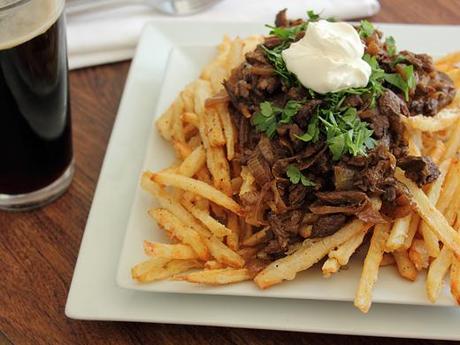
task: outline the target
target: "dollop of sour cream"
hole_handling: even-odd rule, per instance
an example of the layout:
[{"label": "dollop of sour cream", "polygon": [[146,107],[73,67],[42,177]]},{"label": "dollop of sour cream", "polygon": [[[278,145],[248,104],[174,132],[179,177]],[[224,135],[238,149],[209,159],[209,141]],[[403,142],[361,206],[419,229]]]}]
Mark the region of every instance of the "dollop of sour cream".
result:
[{"label": "dollop of sour cream", "polygon": [[288,70],[296,75],[302,85],[321,94],[340,91],[347,88],[366,87],[371,73],[370,65],[363,60],[364,46],[357,32],[352,25],[342,22],[329,22],[325,20],[316,21],[309,23],[304,37],[282,52],[282,56]]}]

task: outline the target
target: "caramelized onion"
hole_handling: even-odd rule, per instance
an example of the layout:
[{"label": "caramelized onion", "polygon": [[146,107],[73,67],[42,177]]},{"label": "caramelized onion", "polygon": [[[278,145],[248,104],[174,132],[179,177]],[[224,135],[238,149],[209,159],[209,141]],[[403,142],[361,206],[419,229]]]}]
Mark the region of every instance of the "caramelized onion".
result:
[{"label": "caramelized onion", "polygon": [[205,107],[212,107],[219,104],[225,104],[229,102],[230,102],[230,96],[223,90],[210,98],[206,99],[205,103]]}]

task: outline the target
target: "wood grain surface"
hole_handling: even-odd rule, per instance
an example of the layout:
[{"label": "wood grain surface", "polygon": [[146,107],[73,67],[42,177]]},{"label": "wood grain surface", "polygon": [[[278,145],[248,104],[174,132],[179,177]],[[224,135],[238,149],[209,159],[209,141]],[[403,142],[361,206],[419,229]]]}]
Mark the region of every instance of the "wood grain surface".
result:
[{"label": "wood grain surface", "polygon": [[[79,70],[70,73],[76,166],[75,178],[68,192],[53,204],[37,211],[26,213],[0,213],[0,345],[45,344],[57,345],[78,344],[164,344],[168,345],[183,344],[191,345],[204,344],[228,345],[233,344],[301,345],[360,344],[392,345],[397,344],[448,344],[440,341],[410,340],[343,336],[256,330],[152,324],[73,321],[64,316],[64,307],[80,243],[106,148],[129,67],[129,61],[116,64]],[[460,24],[460,0],[381,0],[382,11],[371,20],[385,22],[440,24]]]}]

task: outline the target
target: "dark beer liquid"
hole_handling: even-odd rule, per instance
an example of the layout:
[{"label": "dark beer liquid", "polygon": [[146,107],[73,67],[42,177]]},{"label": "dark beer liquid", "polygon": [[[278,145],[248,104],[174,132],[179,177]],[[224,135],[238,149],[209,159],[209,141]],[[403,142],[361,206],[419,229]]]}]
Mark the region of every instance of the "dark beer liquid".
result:
[{"label": "dark beer liquid", "polygon": [[0,194],[16,195],[36,191],[49,185],[63,174],[72,160],[71,124],[67,72],[66,40],[63,15],[45,32],[27,41],[12,48],[0,50]]}]

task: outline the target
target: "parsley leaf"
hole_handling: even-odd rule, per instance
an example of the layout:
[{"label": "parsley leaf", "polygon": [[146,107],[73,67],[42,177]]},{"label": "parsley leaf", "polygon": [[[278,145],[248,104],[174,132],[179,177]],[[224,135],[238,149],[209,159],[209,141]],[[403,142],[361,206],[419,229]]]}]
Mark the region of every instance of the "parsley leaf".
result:
[{"label": "parsley leaf", "polygon": [[291,182],[291,183],[296,184],[301,183],[306,187],[311,187],[316,186],[314,185],[316,184],[303,174],[302,173],[299,169],[299,168],[294,165],[289,165],[286,172]]},{"label": "parsley leaf", "polygon": [[264,45],[260,45],[265,52],[267,58],[273,66],[275,73],[279,75],[284,82],[289,86],[298,83],[296,76],[287,69],[284,59],[282,57],[281,53],[284,49],[285,44],[276,47],[272,49],[267,49]]},{"label": "parsley leaf", "polygon": [[404,75],[404,79],[399,73],[384,73],[384,80],[390,84],[400,89],[404,94],[405,100],[409,102],[409,91],[414,88],[416,84],[413,67],[412,65],[402,66],[402,71]]},{"label": "parsley leaf", "polygon": [[375,29],[373,25],[368,21],[366,20],[362,20],[360,23],[358,30],[360,37],[364,38],[369,37],[374,33]]},{"label": "parsley leaf", "polygon": [[318,21],[320,19],[320,15],[316,13],[312,10],[308,10],[307,13],[307,15],[309,19],[309,21]]},{"label": "parsley leaf", "polygon": [[304,134],[300,136],[295,136],[300,140],[305,142],[309,142],[311,141],[314,143],[318,141],[320,134],[319,122],[319,118],[317,114],[315,114],[310,121],[307,130]]},{"label": "parsley leaf", "polygon": [[271,103],[267,101],[260,103],[260,111],[254,114],[255,115],[251,118],[252,124],[256,127],[256,131],[263,132],[270,138],[275,136],[277,127],[281,124],[286,124],[291,123],[293,118],[299,111],[303,104],[302,102],[291,100],[289,100],[286,104],[284,108],[280,108],[275,106]]},{"label": "parsley leaf", "polygon": [[395,40],[393,37],[394,36],[390,36],[386,38],[385,43],[386,49],[388,53],[389,56],[391,57],[395,55],[397,51]]}]

